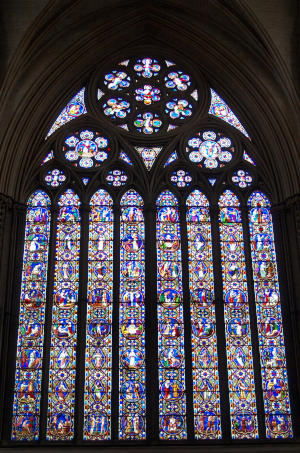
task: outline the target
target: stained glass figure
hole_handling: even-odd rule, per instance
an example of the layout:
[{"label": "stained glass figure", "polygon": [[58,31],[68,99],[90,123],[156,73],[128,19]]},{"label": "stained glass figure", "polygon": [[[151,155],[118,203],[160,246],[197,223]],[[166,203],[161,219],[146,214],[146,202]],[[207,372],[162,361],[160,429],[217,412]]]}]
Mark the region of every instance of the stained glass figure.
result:
[{"label": "stained glass figure", "polygon": [[66,138],[62,149],[65,159],[70,162],[76,167],[80,167],[83,169],[87,169],[100,166],[102,162],[106,160],[108,156],[108,152],[110,151],[110,141],[108,138],[104,137],[98,132],[94,132],[90,130],[81,130]]},{"label": "stained glass figure", "polygon": [[219,222],[221,245],[221,253],[223,284],[224,313],[225,323],[229,394],[232,439],[249,439],[258,438],[257,415],[253,368],[251,337],[249,315],[248,295],[244,249],[243,231],[240,204],[238,199],[232,191],[226,190],[219,199]]},{"label": "stained glass figure", "polygon": [[192,180],[192,177],[188,171],[182,169],[178,169],[180,170],[173,171],[171,175],[170,179],[173,185],[179,187],[179,188],[183,188],[187,187],[191,184]]},{"label": "stained glass figure", "polygon": [[41,166],[48,162],[54,158],[54,154],[52,149],[46,156],[43,160],[41,164]]},{"label": "stained glass figure", "polygon": [[62,170],[58,169],[51,169],[53,170],[49,170],[44,177],[44,179],[47,185],[54,188],[61,186],[66,180],[66,176],[64,172]]},{"label": "stained glass figure", "polygon": [[178,71],[176,72],[170,72],[165,78],[165,86],[170,89],[176,92],[177,91],[183,91],[187,90],[190,85],[191,85],[190,76],[186,74],[185,75],[182,71]]},{"label": "stained glass figure", "polygon": [[281,310],[280,295],[276,259],[272,218],[270,200],[261,192],[253,192],[248,201],[249,211],[249,219],[253,273],[260,354],[261,369],[263,386],[266,432],[267,438],[288,438],[293,436],[287,372]]},{"label": "stained glass figure", "polygon": [[232,160],[235,150],[231,140],[220,131],[207,130],[196,133],[194,137],[188,139],[186,148],[190,161],[197,164],[200,167],[204,167],[208,169],[213,169],[224,166],[224,165]]},{"label": "stained glass figure", "polygon": [[117,91],[121,91],[130,86],[131,81],[130,77],[127,73],[123,71],[114,70],[110,73],[105,75],[104,80],[104,85],[110,90]]},{"label": "stained glass figure", "polygon": [[107,101],[103,103],[102,107],[105,115],[110,117],[112,119],[121,119],[123,120],[130,112],[130,103],[126,100],[120,97],[116,98],[109,98]]},{"label": "stained glass figure", "polygon": [[220,403],[217,346],[214,292],[214,283],[211,230],[208,198],[198,190],[194,190],[187,199],[187,213],[186,217],[187,223],[189,259],[189,284],[191,300],[191,318],[192,330],[191,334],[192,348],[194,419],[195,439],[214,439],[221,438]]},{"label": "stained glass figure", "polygon": [[170,118],[174,120],[174,119],[183,120],[191,116],[193,112],[193,108],[192,104],[188,101],[184,99],[179,99],[175,98],[166,103],[165,111],[170,117]]},{"label": "stained glass figure", "polygon": [[108,184],[114,187],[119,187],[125,185],[128,179],[127,175],[126,174],[123,170],[115,169],[111,170],[109,170],[106,177],[106,180]]},{"label": "stained glass figure", "polygon": [[84,420],[84,440],[106,440],[111,438],[111,396],[112,318],[113,283],[113,219],[112,199],[105,190],[100,189],[92,197],[90,203],[89,228],[87,306],[86,344],[85,377]]},{"label": "stained glass figure", "polygon": [[255,161],[251,158],[245,150],[244,149],[243,155],[243,159],[249,163],[254,166],[256,166],[256,165]]},{"label": "stained glass figure", "polygon": [[236,116],[222,98],[211,88],[211,104],[209,109],[209,113],[219,118],[228,123],[234,127],[242,133],[248,138],[250,139],[250,137]]},{"label": "stained glass figure", "polygon": [[28,199],[26,219],[21,291],[18,335],[14,395],[12,430],[12,440],[27,441],[37,440],[39,436],[40,407],[42,372],[45,311],[48,259],[48,254],[50,231],[50,200],[47,194],[41,191],[37,191]]},{"label": "stained glass figure", "polygon": [[181,243],[180,232],[179,215],[177,207],[177,198],[169,191],[163,191],[157,199],[157,222],[156,226],[157,254],[157,264],[158,268],[157,277],[158,299],[158,333],[159,373],[159,439],[177,440],[187,438],[186,425],[186,399],[185,376],[184,341],[182,285]]},{"label": "stained glass figure", "polygon": [[178,159],[178,156],[176,151],[174,151],[169,157],[166,162],[165,161],[164,167],[168,166],[172,163]]},{"label": "stained glass figure", "polygon": [[47,139],[51,135],[58,129],[65,124],[78,117],[86,113],[87,112],[84,99],[85,89],[86,88],[82,88],[71,100],[67,105],[62,111],[50,129],[46,137]]},{"label": "stained glass figure", "polygon": [[162,121],[160,119],[159,114],[155,113],[147,112],[143,113],[138,114],[134,123],[135,126],[137,131],[141,133],[148,134],[157,133],[160,129],[162,125]]},{"label": "stained glass figure", "polygon": [[156,77],[158,74],[161,68],[156,59],[144,58],[142,59],[138,59],[135,65],[134,66],[134,70],[136,71],[137,75],[141,77],[148,78]]},{"label": "stained glass figure", "polygon": [[133,164],[131,160],[128,156],[124,151],[121,151],[119,157],[122,160],[129,165],[131,165],[132,167]]},{"label": "stained glass figure", "polygon": [[151,105],[151,104],[159,101],[160,99],[160,90],[157,88],[150,85],[145,85],[135,90],[136,96],[135,95],[136,100],[142,102],[146,105]]},{"label": "stained glass figure", "polygon": [[75,377],[76,371],[77,312],[79,275],[80,230],[79,197],[69,188],[58,200],[59,211],[57,221],[56,250],[54,276],[54,284],[52,318],[50,355],[47,432],[46,436],[47,440],[71,440],[74,436]]},{"label": "stained glass figure", "polygon": [[120,288],[119,323],[120,328],[119,365],[119,438],[131,440],[146,439],[146,391],[145,362],[145,309],[144,305],[145,287],[145,259],[144,244],[145,238],[143,209],[143,201],[139,194],[133,190],[129,190],[122,198],[120,204],[121,208],[120,239],[121,246],[120,253]]},{"label": "stained glass figure", "polygon": [[252,185],[253,178],[249,172],[242,169],[239,169],[233,173],[232,180],[235,185],[238,186],[243,189],[248,187]]},{"label": "stained glass figure", "polygon": [[145,165],[148,171],[150,171],[157,157],[161,151],[163,147],[150,147],[152,148],[146,147],[135,147],[136,151],[139,153],[142,158]]}]

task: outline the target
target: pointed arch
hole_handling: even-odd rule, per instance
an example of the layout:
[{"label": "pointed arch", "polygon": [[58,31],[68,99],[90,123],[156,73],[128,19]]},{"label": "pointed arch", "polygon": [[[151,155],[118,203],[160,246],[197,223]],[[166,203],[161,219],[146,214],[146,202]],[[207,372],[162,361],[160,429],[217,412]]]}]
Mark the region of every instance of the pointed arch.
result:
[{"label": "pointed arch", "polygon": [[79,197],[72,189],[68,189],[58,199],[59,210],[57,220],[56,247],[54,277],[54,286],[52,316],[48,397],[47,440],[71,440],[74,436],[74,416],[75,394],[76,360],[77,328],[78,295],[79,279],[80,230],[81,230],[79,209],[80,203]]},{"label": "pointed arch", "polygon": [[258,429],[256,399],[254,383],[253,358],[250,325],[248,298],[248,292],[242,220],[239,198],[231,191],[227,190],[219,197],[219,225],[221,245],[221,255],[223,286],[224,316],[225,320],[226,342],[228,374],[231,426],[232,439],[253,439],[258,438]]},{"label": "pointed arch", "polygon": [[252,259],[252,263],[259,341],[260,356],[265,412],[266,434],[267,438],[287,438],[293,436],[287,371],[283,329],[282,321],[280,295],[272,218],[270,201],[263,192],[257,191],[252,193],[248,200],[249,214],[249,223]]},{"label": "pointed arch", "polygon": [[[45,192],[38,190],[30,196],[27,205],[22,277],[16,362],[12,439],[29,441],[38,439],[39,431],[40,409],[43,357],[44,358],[43,346],[46,303],[46,296],[51,214],[50,209],[51,204],[49,196]],[[28,425],[32,426],[31,430],[22,429]]]},{"label": "pointed arch", "polygon": [[189,283],[191,306],[191,316],[192,330],[191,335],[192,347],[193,381],[194,421],[195,439],[217,439],[221,437],[220,400],[216,321],[215,314],[214,285],[211,226],[208,198],[196,188],[188,197],[186,202],[187,208],[186,216],[188,240],[189,268]]},{"label": "pointed arch", "polygon": [[88,265],[87,306],[86,331],[85,383],[84,404],[84,430],[83,439],[88,440],[107,440],[111,438],[111,399],[112,377],[112,312],[113,290],[113,241],[114,225],[113,202],[111,197],[104,189],[99,189],[91,198],[90,203],[89,226]]},{"label": "pointed arch", "polygon": [[53,133],[65,124],[80,116],[85,114],[87,112],[84,99],[85,93],[85,86],[71,99],[61,112],[51,127],[46,137],[46,139],[50,137]]},{"label": "pointed arch", "polygon": [[[158,329],[159,375],[159,435],[161,439],[187,439],[186,416],[185,361],[184,356],[184,331],[182,285],[181,238],[178,207],[178,201],[171,191],[165,190],[158,197],[156,202],[157,210],[156,236],[157,246],[157,269],[158,313]],[[171,341],[173,329],[177,330],[177,340],[174,345]],[[177,406],[176,413],[172,409],[172,405],[167,404],[170,397]]]},{"label": "pointed arch", "polygon": [[142,197],[133,189],[129,189],[122,197],[120,202],[121,210],[120,233],[120,294],[119,327],[120,336],[119,347],[119,438],[135,440],[146,438],[146,379],[145,356],[145,306],[144,302],[145,294],[145,232],[143,208],[144,204]]}]

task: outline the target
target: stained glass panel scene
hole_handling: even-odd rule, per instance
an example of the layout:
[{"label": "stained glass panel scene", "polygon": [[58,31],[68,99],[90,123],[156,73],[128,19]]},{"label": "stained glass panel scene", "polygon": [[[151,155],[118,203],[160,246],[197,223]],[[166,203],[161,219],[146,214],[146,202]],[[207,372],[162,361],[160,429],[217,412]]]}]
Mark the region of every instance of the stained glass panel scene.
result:
[{"label": "stained glass panel scene", "polygon": [[145,237],[143,207],[143,200],[137,192],[130,190],[122,198],[120,203],[121,207],[120,238],[120,292],[119,315],[119,430],[119,439],[137,440],[146,438],[146,386],[145,363],[145,308],[144,304],[145,290],[145,253],[144,249]]},{"label": "stained glass panel scene", "polygon": [[176,197],[169,191],[163,191],[157,199],[157,221],[156,225],[157,257],[158,321],[159,383],[159,435],[161,439],[186,439],[187,435],[186,426],[186,399],[185,376],[184,341],[182,282],[181,243],[179,216]]},{"label": "stained glass panel scene", "polygon": [[52,316],[48,397],[47,440],[71,440],[74,435],[75,382],[76,372],[77,315],[78,297],[79,271],[80,233],[80,216],[79,209],[80,203],[78,195],[69,188],[58,200],[59,211],[57,221],[56,248],[54,276],[54,286]]},{"label": "stained glass panel scene", "polygon": [[220,401],[216,324],[215,313],[212,244],[209,205],[207,198],[198,190],[194,190],[187,199],[187,212],[186,216],[188,237],[189,267],[189,284],[191,304],[191,319],[192,329],[191,333],[192,349],[193,387],[194,417],[195,439],[216,439],[221,438]]},{"label": "stained glass panel scene", "polygon": [[258,438],[258,433],[256,399],[254,381],[253,361],[248,300],[248,293],[241,209],[239,200],[233,192],[227,189],[219,199],[219,224],[221,244],[221,252],[223,287],[224,310],[228,374],[231,426],[232,439],[251,439]]},{"label": "stained glass panel scene", "polygon": [[112,347],[112,311],[113,289],[113,218],[112,200],[108,193],[101,189],[92,196],[90,203],[89,226],[88,269],[87,304],[86,337],[85,378],[84,419],[84,440],[106,440],[111,438],[111,389]]},{"label": "stained glass panel scene", "polygon": [[283,331],[279,286],[271,209],[270,200],[261,192],[254,192],[248,200],[252,261],[259,343],[261,368],[263,386],[266,432],[267,438],[288,438],[293,436],[290,403]]},{"label": "stained glass panel scene", "polygon": [[82,88],[70,101],[67,105],[62,111],[50,129],[48,133],[46,139],[51,135],[58,129],[65,124],[78,117],[86,113],[87,112],[84,99],[85,92],[85,88]]},{"label": "stained glass panel scene", "polygon": [[42,369],[44,356],[42,347],[44,338],[44,332],[46,301],[47,271],[48,265],[48,253],[50,233],[50,200],[47,194],[41,191],[37,191],[28,200],[27,207],[21,291],[21,299],[19,320],[14,395],[12,430],[12,439],[26,441],[37,440],[39,436],[40,404],[41,397]]}]

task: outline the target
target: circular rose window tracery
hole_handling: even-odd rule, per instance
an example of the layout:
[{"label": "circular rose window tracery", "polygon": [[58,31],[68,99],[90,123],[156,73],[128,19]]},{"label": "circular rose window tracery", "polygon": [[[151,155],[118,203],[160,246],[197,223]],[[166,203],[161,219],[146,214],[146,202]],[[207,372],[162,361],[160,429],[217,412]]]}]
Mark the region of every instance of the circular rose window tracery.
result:
[{"label": "circular rose window tracery", "polygon": [[98,84],[99,104],[100,108],[106,119],[118,126],[124,131],[140,134],[145,137],[164,133],[168,134],[187,122],[193,117],[199,103],[199,94],[191,75],[181,67],[172,62],[157,58],[141,57],[122,61],[101,77]]},{"label": "circular rose window tracery", "polygon": [[223,134],[223,132],[214,130],[206,130],[204,131],[200,131],[196,133],[190,138],[186,142],[185,148],[190,161],[196,164],[200,167],[203,167],[207,169],[214,169],[223,167],[232,160],[235,150],[231,139]]}]

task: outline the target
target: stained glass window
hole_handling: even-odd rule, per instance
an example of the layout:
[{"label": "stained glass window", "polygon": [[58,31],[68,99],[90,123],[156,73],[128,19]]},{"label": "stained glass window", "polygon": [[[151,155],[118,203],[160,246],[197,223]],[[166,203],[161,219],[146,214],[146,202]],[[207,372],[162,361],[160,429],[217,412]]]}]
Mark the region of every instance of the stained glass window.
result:
[{"label": "stained glass window", "polygon": [[84,97],[85,93],[85,88],[82,88],[70,101],[67,105],[62,111],[50,129],[48,133],[46,139],[51,135],[58,129],[65,124],[78,117],[86,113],[87,111],[85,105]]},{"label": "stained glass window", "polygon": [[46,293],[48,258],[48,252],[50,233],[50,199],[44,191],[37,191],[28,199],[26,221],[21,293],[21,299],[18,336],[14,395],[12,440],[38,440],[39,433],[40,407],[43,358],[43,347],[46,299]]},{"label": "stained glass window", "polygon": [[112,199],[105,190],[101,189],[93,195],[90,202],[89,233],[87,304],[86,338],[85,378],[84,425],[84,439],[93,440],[110,439],[111,431],[111,379],[112,357],[112,310],[113,288],[113,222]]},{"label": "stained glass window", "polygon": [[189,258],[189,283],[191,302],[191,316],[192,330],[191,334],[192,348],[193,386],[194,416],[195,439],[214,439],[221,438],[220,407],[219,377],[218,366],[216,326],[214,296],[214,284],[210,217],[208,200],[198,189],[189,195],[187,202],[187,223]]},{"label": "stained glass window", "polygon": [[66,176],[62,170],[58,169],[52,169],[54,170],[49,170],[46,174],[44,178],[46,184],[54,188],[55,187],[57,187],[63,184],[66,180],[67,179]]},{"label": "stained glass window", "polygon": [[233,173],[232,180],[233,183],[243,189],[248,187],[252,185],[253,179],[250,173],[249,172],[242,169],[239,169]]},{"label": "stained glass window", "polygon": [[136,151],[139,153],[142,158],[145,165],[148,171],[151,170],[152,167],[157,157],[162,150],[162,147],[153,147],[149,148],[143,147],[135,147]]},{"label": "stained glass window", "polygon": [[157,259],[158,317],[159,331],[158,338],[159,360],[159,426],[161,439],[183,439],[187,438],[186,425],[185,365],[184,352],[184,335],[183,312],[182,283],[181,244],[179,217],[176,197],[169,191],[163,191],[157,199]]},{"label": "stained glass window", "polygon": [[191,138],[187,142],[186,151],[191,162],[195,163],[199,167],[203,167],[209,169],[221,168],[222,167],[232,160],[235,150],[230,138],[224,135],[221,131],[213,130],[206,130],[198,132]]},{"label": "stained glass window", "polygon": [[94,132],[90,130],[81,130],[83,131],[76,132],[72,135],[65,138],[62,150],[65,159],[76,167],[78,166],[85,170],[94,167],[99,167],[103,161],[104,161],[108,158],[108,154],[111,149],[110,146],[110,142],[108,138],[103,136],[98,132]]},{"label": "stained glass window", "polygon": [[77,315],[79,272],[80,230],[79,197],[69,188],[65,193],[61,195],[58,202],[59,210],[57,221],[56,250],[55,263],[51,337],[48,406],[47,440],[69,440],[73,438],[74,434],[75,377],[76,373],[76,349],[77,327]]},{"label": "stained glass window", "polygon": [[158,441],[164,443],[242,440],[289,438],[293,436],[278,278],[270,202],[262,192],[253,192],[246,207],[242,202],[253,187],[264,187],[263,177],[251,155],[259,156],[259,152],[239,119],[196,70],[155,55],[137,55],[97,69],[80,92],[69,101],[51,128],[40,152],[43,157],[27,206],[15,374],[12,405],[12,422],[8,430],[13,441],[110,444],[116,441],[121,444]]},{"label": "stained glass window", "polygon": [[145,333],[144,329],[145,317],[144,297],[145,293],[145,254],[144,249],[145,235],[144,231],[143,200],[134,190],[130,190],[121,198],[120,249],[120,290],[119,319],[120,333],[119,356],[120,360],[119,383],[119,439],[146,439],[146,396],[145,387],[146,383],[145,368]]},{"label": "stained glass window", "polygon": [[221,253],[223,284],[224,310],[228,372],[229,397],[230,401],[231,430],[233,439],[258,438],[256,399],[254,384],[254,377],[248,297],[242,221],[240,203],[237,197],[233,192],[226,190],[219,200],[220,213],[219,222],[221,245]]},{"label": "stained glass window", "polygon": [[287,374],[282,319],[279,286],[277,269],[272,217],[269,199],[261,192],[253,192],[248,201],[253,273],[258,331],[259,339],[260,358],[262,374],[266,430],[266,438],[286,438],[293,436]]},{"label": "stained glass window", "polygon": [[209,113],[219,118],[228,123],[237,129],[242,133],[248,138],[250,139],[249,135],[236,116],[222,98],[211,88],[211,104],[209,109]]}]

